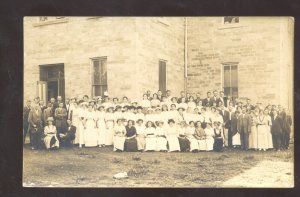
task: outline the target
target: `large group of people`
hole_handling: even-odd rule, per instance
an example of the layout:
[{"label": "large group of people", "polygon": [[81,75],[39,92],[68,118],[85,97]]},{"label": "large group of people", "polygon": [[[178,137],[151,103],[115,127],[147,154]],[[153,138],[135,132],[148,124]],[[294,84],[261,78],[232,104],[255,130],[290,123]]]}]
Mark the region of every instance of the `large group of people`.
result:
[{"label": "large group of people", "polygon": [[284,150],[289,148],[292,119],[285,108],[280,105],[264,105],[260,103],[252,104],[250,99],[242,100],[238,98],[234,99],[224,96],[224,92],[220,91],[207,92],[207,97],[203,99],[199,93],[193,96],[182,91],[179,97],[173,97],[168,89],[165,95],[160,90],[153,94],[149,91],[144,93],[141,100],[130,100],[125,96],[120,99],[116,97],[111,98],[106,91],[105,97],[96,97],[91,99],[86,95],[81,98],[64,99],[60,96],[51,98],[47,105],[37,96],[33,101],[28,100],[25,105],[23,115],[24,144],[27,133],[29,134],[30,142],[32,149],[39,149],[46,148],[50,150],[57,149],[62,146],[95,147],[113,146],[113,151],[159,151],[178,152],[221,151],[225,148],[239,148],[245,150],[258,150],[265,151],[271,149],[278,151]]}]

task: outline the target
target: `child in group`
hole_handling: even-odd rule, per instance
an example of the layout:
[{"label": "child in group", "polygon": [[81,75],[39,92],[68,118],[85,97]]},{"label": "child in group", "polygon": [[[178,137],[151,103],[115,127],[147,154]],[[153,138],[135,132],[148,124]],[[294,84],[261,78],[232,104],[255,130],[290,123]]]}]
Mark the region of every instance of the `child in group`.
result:
[{"label": "child in group", "polygon": [[137,141],[138,151],[143,151],[145,148],[145,129],[146,129],[142,119],[138,119],[137,121],[137,125],[135,126],[137,135],[136,139]]},{"label": "child in group", "polygon": [[152,121],[148,121],[146,124],[145,135],[146,136],[145,139],[145,151],[155,151],[156,149],[156,144],[155,129],[154,125]]},{"label": "child in group", "polygon": [[167,150],[167,141],[165,133],[165,128],[163,127],[164,123],[164,122],[165,121],[159,120],[156,128],[156,146],[157,144],[156,150],[159,151],[163,152],[167,152],[168,148]]}]

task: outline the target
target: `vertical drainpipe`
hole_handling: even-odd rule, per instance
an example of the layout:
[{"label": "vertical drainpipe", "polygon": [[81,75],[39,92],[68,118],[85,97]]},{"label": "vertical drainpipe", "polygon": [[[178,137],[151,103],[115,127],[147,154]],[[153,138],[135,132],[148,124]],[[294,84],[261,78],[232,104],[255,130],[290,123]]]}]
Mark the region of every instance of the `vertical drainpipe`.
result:
[{"label": "vertical drainpipe", "polygon": [[185,24],[184,29],[185,27],[184,40],[184,91],[186,96],[187,92],[187,17],[185,17]]}]

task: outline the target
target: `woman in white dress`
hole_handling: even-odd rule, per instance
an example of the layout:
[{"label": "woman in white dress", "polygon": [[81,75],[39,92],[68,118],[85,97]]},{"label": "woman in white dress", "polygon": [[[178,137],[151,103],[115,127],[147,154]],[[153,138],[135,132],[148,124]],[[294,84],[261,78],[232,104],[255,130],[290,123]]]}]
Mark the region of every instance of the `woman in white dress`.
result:
[{"label": "woman in white dress", "polygon": [[135,109],[137,109],[137,113],[135,114],[136,116],[136,120],[140,120],[139,119],[143,120],[144,123],[145,121],[145,116],[142,112],[143,108],[140,106],[139,106]]},{"label": "woman in white dress", "polygon": [[105,115],[106,131],[105,138],[105,144],[106,146],[110,146],[113,145],[114,128],[115,117],[113,111],[113,107],[109,107],[107,110],[107,113]]},{"label": "woman in white dress", "polygon": [[106,132],[107,132],[106,129],[105,116],[106,118],[105,113],[106,115],[105,111],[104,106],[100,105],[98,108],[97,112],[96,110],[96,115],[97,123],[96,121],[97,126],[98,138],[98,143],[99,147],[103,147],[105,146]]},{"label": "woman in white dress", "polygon": [[151,107],[155,107],[155,108],[160,106],[160,99],[159,101],[158,96],[155,92],[153,95],[153,97],[150,103],[151,103]]},{"label": "woman in white dress", "polygon": [[97,120],[96,114],[93,108],[93,104],[90,102],[88,109],[85,113],[84,120],[85,118],[85,124],[84,137],[85,147],[94,147],[98,145],[98,134],[96,126],[96,118]]},{"label": "woman in white dress", "polygon": [[145,151],[155,151],[156,149],[156,142],[155,129],[154,125],[152,121],[148,121],[146,124],[145,135]]},{"label": "woman in white dress", "polygon": [[198,143],[199,149],[199,151],[206,151],[206,137],[204,129],[204,127],[206,124],[207,123],[202,123],[199,121],[195,123],[195,133],[194,137],[195,137]]},{"label": "woman in white dress", "polygon": [[178,110],[180,107],[183,108],[185,111],[187,109],[188,105],[186,102],[186,98],[184,97],[183,96],[180,100],[178,105],[177,106]]},{"label": "woman in white dress", "polygon": [[145,148],[145,130],[146,128],[144,124],[143,125],[143,121],[142,119],[138,119],[137,121],[137,125],[135,126],[137,135],[136,137],[138,149],[138,151],[143,151]]},{"label": "woman in white dress", "polygon": [[78,123],[78,127],[76,133],[78,132],[79,146],[81,148],[82,148],[82,144],[83,146],[85,142],[84,136],[85,128],[84,130],[85,124],[85,119],[84,119],[87,106],[87,102],[81,102],[79,106],[78,113],[79,122]]},{"label": "woman in white dress", "polygon": [[164,122],[164,125],[168,125],[167,124],[169,117],[168,105],[167,104],[163,104],[165,105],[162,105],[162,108],[161,117]]},{"label": "woman in white dress", "polygon": [[151,104],[149,100],[148,99],[148,95],[146,94],[143,95],[143,100],[141,100],[139,104],[140,104],[140,105],[143,109],[144,115],[146,113],[147,109],[151,107]]},{"label": "woman in white dress", "polygon": [[265,150],[269,147],[268,144],[268,122],[267,118],[264,114],[263,110],[260,110],[259,115],[257,119],[257,129],[258,141],[257,145],[259,150],[260,150],[267,151]]},{"label": "woman in white dress", "polygon": [[205,135],[206,151],[212,151],[214,146],[214,134],[215,136],[214,130],[211,124],[212,123],[207,123],[206,126],[205,130],[204,128]]},{"label": "woman in white dress", "polygon": [[114,151],[124,151],[124,146],[126,138],[125,133],[126,135],[126,129],[121,119],[119,119],[118,118],[117,123],[114,127],[114,134],[113,139]]},{"label": "woman in white dress", "polygon": [[179,152],[180,150],[180,146],[178,138],[178,128],[176,128],[175,121],[173,119],[169,119],[168,122],[169,126],[166,127],[166,135],[168,143],[169,148],[169,152]]},{"label": "woman in white dress", "polygon": [[44,143],[47,149],[54,149],[59,148],[59,140],[58,140],[56,135],[57,133],[56,127],[53,125],[53,121],[54,121],[53,117],[48,117],[47,121],[48,125],[44,127],[44,135],[45,135],[44,139]]},{"label": "woman in white dress", "polygon": [[156,128],[156,146],[157,144],[156,150],[159,151],[167,152],[168,148],[167,150],[167,141],[165,133],[165,127],[163,127],[164,123],[165,122],[161,120],[159,121],[158,122],[158,126]]},{"label": "woman in white dress", "polygon": [[257,136],[258,140],[257,145],[258,150],[261,150],[266,151],[268,148],[269,147],[268,142],[268,132],[269,127],[268,124],[268,120],[266,116],[264,114],[263,110],[260,110],[259,113],[257,120]]},{"label": "woman in white dress", "polygon": [[268,123],[267,126],[267,133],[268,145],[268,149],[273,149],[273,139],[271,131],[272,123],[271,116],[269,114],[269,110],[267,107],[264,111],[264,116],[265,114]]},{"label": "woman in white dress", "polygon": [[193,96],[190,96],[188,99],[188,104],[187,102],[188,107],[192,108],[193,111],[195,107],[196,109],[196,104]]},{"label": "woman in white dress", "polygon": [[189,124],[186,129],[186,136],[190,143],[190,151],[193,152],[198,152],[199,150],[199,145],[197,140],[194,135],[195,135],[195,123],[194,121],[190,121]]}]

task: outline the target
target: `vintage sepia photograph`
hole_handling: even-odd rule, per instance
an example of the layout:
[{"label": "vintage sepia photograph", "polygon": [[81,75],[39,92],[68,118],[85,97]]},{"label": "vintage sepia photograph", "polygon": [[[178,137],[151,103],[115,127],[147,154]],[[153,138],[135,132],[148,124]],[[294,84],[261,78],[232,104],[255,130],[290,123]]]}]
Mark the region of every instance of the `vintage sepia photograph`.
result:
[{"label": "vintage sepia photograph", "polygon": [[24,94],[23,121],[23,187],[110,187],[133,188],[143,187],[164,188],[168,187],[205,188],[294,188],[294,102],[293,98],[294,46],[294,17],[242,17],[238,16],[208,17],[107,17],[29,16],[23,18],[24,28]]}]

